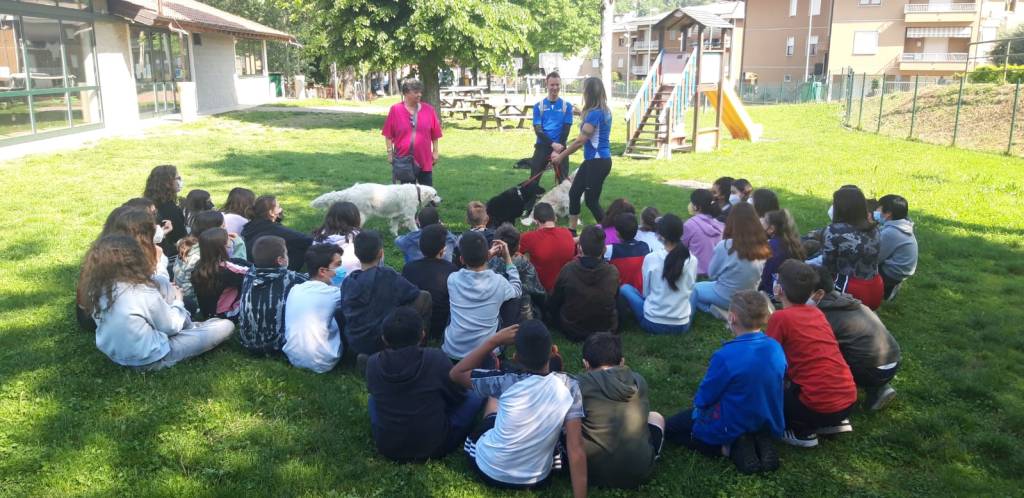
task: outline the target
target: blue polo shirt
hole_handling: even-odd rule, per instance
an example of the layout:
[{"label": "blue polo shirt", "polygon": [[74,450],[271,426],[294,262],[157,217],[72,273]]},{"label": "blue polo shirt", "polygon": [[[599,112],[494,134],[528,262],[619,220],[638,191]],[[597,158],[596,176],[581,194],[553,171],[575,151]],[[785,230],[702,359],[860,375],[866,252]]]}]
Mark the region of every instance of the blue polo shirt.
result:
[{"label": "blue polo shirt", "polygon": [[584,145],[584,160],[588,160],[596,158],[606,159],[611,158],[610,149],[610,133],[612,121],[612,113],[598,108],[589,111],[584,118],[584,124],[591,124],[595,129],[594,133],[591,137]]},{"label": "blue polo shirt", "polygon": [[[543,131],[548,138],[554,142],[560,143],[562,131],[564,125],[571,125],[573,121],[572,105],[561,98],[557,99],[553,102],[545,98],[533,106],[533,125],[541,125]],[[541,115],[541,106],[544,106],[543,118]],[[540,143],[539,137],[536,143]]]}]

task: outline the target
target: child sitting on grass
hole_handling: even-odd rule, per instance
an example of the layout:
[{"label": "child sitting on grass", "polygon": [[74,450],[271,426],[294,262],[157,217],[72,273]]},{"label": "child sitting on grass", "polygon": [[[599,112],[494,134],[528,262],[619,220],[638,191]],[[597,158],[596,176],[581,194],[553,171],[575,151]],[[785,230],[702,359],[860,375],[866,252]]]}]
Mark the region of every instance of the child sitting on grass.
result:
[{"label": "child sitting on grass", "polygon": [[585,372],[577,377],[586,416],[583,421],[583,436],[590,479],[597,486],[633,489],[649,479],[661,450],[664,437],[665,421],[661,414],[650,410],[647,385],[645,379],[625,365],[620,337],[609,333],[598,333],[589,337],[584,344],[582,352]]},{"label": "child sitting on grass", "polygon": [[707,275],[715,247],[721,240],[725,224],[717,219],[721,209],[715,202],[712,193],[705,189],[696,189],[691,193],[688,210],[691,217],[685,221],[682,241],[684,245],[696,259],[698,264],[698,275]]},{"label": "child sitting on grass", "polygon": [[333,244],[342,249],[341,265],[339,271],[340,277],[336,280],[341,281],[350,273],[360,268],[360,263],[355,254],[354,241],[361,229],[361,216],[355,204],[345,201],[333,203],[325,215],[323,224],[312,232],[313,244]]},{"label": "child sitting on grass", "polygon": [[620,286],[620,299],[633,314],[642,329],[651,334],[680,334],[689,331],[693,313],[689,299],[695,285],[697,261],[680,242],[683,226],[682,220],[669,212],[658,221],[658,237],[663,241],[661,247],[644,258],[642,268],[643,292],[629,284]]},{"label": "child sitting on grass", "polygon": [[253,265],[244,259],[229,257],[228,249],[231,240],[227,231],[222,228],[211,228],[204,231],[199,237],[200,258],[191,273],[190,279],[200,313],[205,317],[236,318],[242,284],[245,276]]},{"label": "child sitting on grass", "polygon": [[660,211],[655,207],[647,207],[641,212],[640,219],[640,224],[639,229],[635,237],[637,241],[645,242],[652,251],[661,246],[657,236],[656,229],[656,224],[657,220],[661,215]]},{"label": "child sitting on grass", "polygon": [[763,292],[771,297],[774,283],[774,276],[778,271],[779,266],[787,259],[793,259],[804,260],[806,256],[795,222],[788,210],[777,210],[766,213],[762,217],[762,223],[765,228],[771,250],[771,257],[765,262],[758,290]]},{"label": "child sitting on grass", "polygon": [[420,461],[432,458],[441,458],[463,444],[484,402],[485,398],[453,382],[449,376],[453,364],[440,349],[420,347],[423,337],[423,326],[419,314],[410,307],[399,307],[383,322],[383,340],[387,347],[369,358],[366,371],[367,386],[370,396],[368,404],[372,433],[378,452],[385,457],[399,461]]},{"label": "child sitting on grass", "polygon": [[[573,491],[575,498],[585,497],[587,492],[587,459],[582,436],[583,402],[578,383],[564,373],[550,371],[552,340],[547,328],[539,320],[528,320],[519,325],[507,328],[489,336],[450,370],[450,379],[483,397],[488,397],[480,430],[465,441],[465,450],[472,466],[487,484],[506,489],[533,489],[548,484],[552,470],[561,470],[567,454]],[[525,369],[516,373],[479,369],[495,349],[514,344],[516,349],[513,359]]]},{"label": "child sitting on grass", "polygon": [[903,196],[889,194],[880,198],[878,210],[873,211],[876,222],[880,223],[880,231],[879,271],[884,284],[884,299],[889,300],[894,299],[901,283],[915,273],[918,261],[918,244],[914,231],[914,223],[908,217],[908,202]]},{"label": "child sitting on grass", "polygon": [[[421,209],[416,217],[416,222],[418,229],[397,237],[394,242],[396,246],[403,254],[406,263],[410,263],[425,257],[430,257],[434,254],[426,255],[419,249],[419,242],[424,229],[429,226],[436,225],[442,226],[438,211],[436,208],[428,206]],[[455,254],[455,249],[457,242],[457,238],[446,229],[445,250],[443,257],[446,261],[451,262]]]},{"label": "child sitting on grass", "polygon": [[818,436],[853,431],[852,426],[847,418],[857,400],[857,390],[850,369],[841,353],[835,334],[822,311],[815,306],[806,304],[815,290],[820,275],[812,268],[799,260],[788,260],[781,265],[774,295],[783,303],[783,308],[772,315],[765,334],[781,344],[788,364],[786,373],[787,383],[784,394],[784,405],[787,429],[782,441],[798,447],[815,447],[818,443]]},{"label": "child sitting on grass", "polygon": [[756,290],[760,282],[765,262],[771,255],[771,249],[764,229],[756,215],[754,208],[748,202],[734,205],[726,222],[723,238],[715,247],[708,270],[708,275],[712,280],[697,283],[691,296],[691,307],[694,312],[701,311],[724,320],[732,295],[743,290]]},{"label": "child sitting on grass", "polygon": [[464,234],[473,232],[478,233],[484,236],[489,247],[494,239],[494,229],[488,227],[489,220],[489,216],[486,211],[486,207],[481,201],[472,201],[467,204],[466,217],[467,224],[470,228],[459,237],[456,243],[452,261],[462,268],[463,266],[460,249],[458,242]]},{"label": "child sitting on grass", "polygon": [[642,267],[645,257],[653,249],[643,242],[636,240],[636,236],[638,229],[638,221],[633,213],[621,213],[615,219],[615,229],[618,236],[618,242],[606,244],[605,258],[619,270],[619,285],[629,284],[643,293],[643,284]]},{"label": "child sitting on grass", "polygon": [[292,365],[319,373],[324,373],[333,369],[342,356],[342,345],[337,317],[340,313],[341,297],[340,282],[337,277],[340,270],[342,249],[335,244],[315,244],[306,252],[306,266],[309,271],[310,280],[292,287],[287,299],[285,309],[285,342],[283,351]]},{"label": "child sitting on grass", "polygon": [[[533,310],[536,304],[542,305],[545,298],[545,290],[538,279],[536,270],[530,260],[518,252],[520,244],[520,233],[512,224],[504,223],[495,230],[495,239],[503,241],[507,245],[512,256],[513,265],[517,268],[524,293],[520,299],[518,313],[514,310],[506,310],[504,304],[501,313],[503,327],[511,325],[520,321],[535,318]],[[491,270],[507,279],[508,277],[504,260],[498,256],[494,256],[488,261],[488,266]]]},{"label": "child sitting on grass", "polygon": [[408,263],[403,267],[402,276],[418,287],[422,291],[427,291],[431,295],[432,309],[428,330],[428,337],[433,340],[443,339],[444,331],[448,324],[450,316],[450,303],[448,287],[448,279],[451,274],[458,271],[458,267],[445,257],[450,257],[446,243],[451,234],[441,224],[430,224],[419,230],[418,243],[420,252],[426,256]]},{"label": "child sitting on grass", "polygon": [[776,470],[779,465],[778,455],[771,441],[772,436],[782,436],[785,426],[783,403],[783,380],[786,369],[786,359],[779,344],[760,332],[768,322],[771,311],[767,298],[756,290],[738,292],[731,301],[727,323],[734,337],[712,355],[709,366],[694,398],[694,407],[680,412],[667,420],[666,439],[709,456],[729,456],[742,473]]},{"label": "child sitting on grass", "polygon": [[603,257],[605,249],[604,231],[598,226],[594,225],[585,228],[580,236],[579,245],[582,255],[566,265],[560,272],[549,300],[550,306],[546,307],[562,331],[571,341],[582,341],[594,332],[618,331],[618,321],[617,300],[619,285],[619,273],[616,267],[607,262]]},{"label": "child sitting on grass", "polygon": [[294,286],[307,280],[306,275],[289,270],[288,250],[284,239],[270,234],[256,239],[252,250],[254,267],[248,272],[243,280],[239,305],[239,338],[243,348],[252,354],[266,355],[279,353],[284,343],[285,305],[289,293]]},{"label": "child sitting on grass", "polygon": [[533,215],[540,227],[534,230],[521,235],[520,252],[529,258],[530,262],[535,266],[540,282],[549,294],[554,289],[555,283],[561,269],[576,257],[577,245],[572,232],[565,228],[556,226],[556,216],[553,208],[549,203],[542,202],[535,205]]},{"label": "child sitting on grass", "polygon": [[[80,305],[94,317],[97,325],[95,339],[97,348],[115,363],[142,371],[166,368],[212,349],[227,339],[234,330],[234,323],[223,319],[213,319],[199,323],[193,323],[183,305],[180,292],[161,277],[155,281],[153,275],[153,258],[133,238],[122,235],[111,235],[97,240],[85,256],[81,276]],[[164,295],[169,289],[174,295],[169,304]]]}]

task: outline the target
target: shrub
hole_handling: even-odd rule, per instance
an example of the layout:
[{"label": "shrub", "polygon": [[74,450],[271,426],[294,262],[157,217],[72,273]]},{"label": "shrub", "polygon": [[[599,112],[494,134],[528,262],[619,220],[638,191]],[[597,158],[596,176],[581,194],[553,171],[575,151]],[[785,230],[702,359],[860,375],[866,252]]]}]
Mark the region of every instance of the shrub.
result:
[{"label": "shrub", "polygon": [[1006,76],[1006,83],[1011,83],[1024,82],[1024,65],[1012,65],[1008,66],[982,66],[977,68],[967,75],[969,83],[995,83],[999,84],[1003,83],[1004,68]]}]

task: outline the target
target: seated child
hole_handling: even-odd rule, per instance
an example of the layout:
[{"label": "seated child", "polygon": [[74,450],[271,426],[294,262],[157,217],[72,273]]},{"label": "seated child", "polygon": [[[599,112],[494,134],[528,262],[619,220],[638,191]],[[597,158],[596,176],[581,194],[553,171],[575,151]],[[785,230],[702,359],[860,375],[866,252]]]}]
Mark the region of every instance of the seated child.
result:
[{"label": "seated child", "polygon": [[[508,489],[530,489],[546,484],[553,470],[560,470],[567,454],[574,497],[581,498],[587,495],[587,463],[582,434],[583,403],[578,383],[564,373],[550,371],[549,364],[553,341],[544,324],[537,320],[527,320],[520,325],[507,328],[489,336],[450,370],[450,379],[484,397],[490,397],[485,407],[481,430],[466,440],[465,449],[472,465],[487,484]],[[513,359],[525,369],[516,373],[478,369],[488,358],[494,349],[513,344],[517,348]],[[564,434],[565,450],[559,443]]]},{"label": "seated child", "polygon": [[[523,295],[520,300],[518,314],[502,310],[502,323],[504,327],[520,321],[535,318],[533,311],[534,303],[543,302],[546,293],[537,276],[536,270],[530,260],[518,252],[521,240],[519,231],[511,224],[506,223],[495,229],[495,238],[504,241],[513,257],[513,263],[517,269],[523,289]],[[489,260],[488,267],[493,271],[504,277],[508,278],[504,260],[496,255]]]},{"label": "seated child", "polygon": [[709,313],[722,320],[734,293],[745,290],[756,290],[760,282],[766,260],[771,256],[771,250],[766,233],[752,206],[747,203],[741,203],[732,207],[730,215],[726,222],[723,238],[715,247],[708,270],[708,275],[712,280],[697,283],[691,296],[691,309]]},{"label": "seated child", "polygon": [[635,215],[635,207],[627,200],[623,198],[618,198],[612,201],[600,223],[601,228],[604,229],[606,245],[618,244],[621,241],[615,226],[616,220],[622,213],[627,213]]},{"label": "seated child", "polygon": [[463,444],[484,402],[485,398],[454,383],[449,376],[453,365],[443,352],[435,348],[423,348],[419,346],[423,338],[423,324],[417,312],[410,307],[398,307],[383,323],[383,340],[386,345],[385,349],[369,358],[366,371],[367,387],[370,394],[368,405],[373,437],[379,453],[388,458],[399,461],[420,461],[432,458],[441,458]]},{"label": "seated child", "polygon": [[653,207],[647,207],[641,212],[640,219],[640,225],[635,240],[645,242],[652,251],[661,246],[661,242],[658,239],[656,231],[656,223],[661,214],[657,208]]},{"label": "seated child", "polygon": [[661,247],[644,258],[642,268],[643,292],[628,284],[620,286],[620,300],[624,301],[643,330],[653,334],[677,334],[689,331],[693,312],[690,302],[690,295],[693,291],[696,279],[697,261],[679,241],[683,230],[682,220],[673,214],[669,213],[662,217],[658,223],[659,237],[663,242]]},{"label": "seated child", "polygon": [[771,257],[765,262],[758,290],[763,292],[770,296],[772,292],[774,283],[774,276],[778,271],[779,266],[787,259],[793,259],[804,260],[806,256],[795,222],[788,210],[777,210],[766,213],[761,217],[771,250]]},{"label": "seated child", "polygon": [[582,429],[588,469],[589,481],[599,486],[633,489],[648,480],[653,471],[655,460],[659,455],[663,444],[665,420],[660,413],[650,411],[646,379],[625,365],[620,337],[609,333],[598,333],[589,337],[583,345],[582,355],[586,372],[576,377],[583,399],[585,416]]},{"label": "seated child", "polygon": [[638,221],[633,213],[622,213],[615,218],[615,227],[618,237],[618,242],[606,245],[605,258],[619,270],[620,284],[629,284],[643,293],[643,278],[641,273],[644,257],[653,250],[644,242],[636,240],[636,236],[638,229]]},{"label": "seated child", "polygon": [[309,271],[310,280],[293,287],[287,298],[285,309],[285,342],[283,351],[292,365],[319,373],[324,373],[333,369],[342,356],[342,344],[336,316],[340,314],[341,297],[340,282],[336,278],[340,270],[342,249],[334,244],[315,244],[306,252],[306,267]]},{"label": "seated child", "polygon": [[239,305],[239,339],[244,349],[254,354],[271,354],[280,352],[284,342],[285,304],[289,293],[294,286],[307,281],[306,275],[289,270],[288,250],[284,239],[273,235],[266,235],[254,240],[252,249],[254,268],[247,272],[242,284]]},{"label": "seated child", "polygon": [[356,237],[354,243],[355,251],[362,267],[348,275],[342,283],[342,310],[344,317],[344,330],[347,346],[360,355],[370,355],[383,349],[385,345],[381,339],[383,320],[399,306],[413,305],[425,323],[429,323],[431,310],[431,297],[428,292],[422,291],[390,267],[382,264],[383,247],[380,235],[374,231],[362,231]]},{"label": "seated child", "polygon": [[341,265],[338,271],[339,276],[338,281],[342,281],[347,274],[360,268],[360,263],[355,254],[354,245],[354,240],[361,229],[361,216],[357,206],[351,202],[341,201],[332,204],[325,215],[322,225],[312,232],[313,244],[334,244],[342,249]]},{"label": "seated child", "polygon": [[[466,220],[470,229],[463,233],[476,232],[482,234],[485,238],[489,247],[494,238],[494,230],[488,227],[489,220],[489,216],[486,211],[486,206],[482,203],[478,201],[471,201],[467,206],[467,213]],[[456,242],[453,258],[453,262],[462,267],[460,255],[460,248]]]},{"label": "seated child", "polygon": [[879,269],[884,285],[884,297],[888,300],[894,299],[900,283],[915,273],[918,260],[918,245],[914,231],[914,223],[907,217],[908,209],[907,200],[901,196],[889,194],[879,198],[879,209],[873,212],[875,220],[881,224],[880,231]]},{"label": "seated child", "polygon": [[187,233],[192,234],[191,228],[195,222],[195,217],[200,213],[213,210],[214,206],[209,191],[198,189],[194,189],[189,191],[181,204],[182,211],[184,216],[186,229]]},{"label": "seated child", "polygon": [[751,195],[753,191],[753,188],[750,182],[746,179],[739,178],[733,181],[730,189],[729,202],[730,205],[734,205],[743,202],[750,202]]},{"label": "seated child", "polygon": [[582,255],[565,266],[559,274],[549,301],[549,310],[559,327],[570,340],[581,341],[591,334],[597,332],[618,330],[617,298],[619,285],[619,270],[603,258],[605,248],[604,239],[605,232],[596,225],[585,227],[580,236],[579,243]]},{"label": "seated child", "polygon": [[771,441],[771,436],[783,436],[785,425],[783,403],[783,392],[786,361],[783,350],[776,341],[760,332],[768,322],[771,311],[767,298],[756,290],[738,292],[731,301],[727,323],[734,337],[712,355],[708,369],[695,395],[693,408],[681,411],[666,421],[666,439],[709,456],[730,456],[741,473],[776,470],[779,465],[778,455]]},{"label": "seated child", "polygon": [[[419,229],[400,236],[395,239],[395,245],[403,253],[406,264],[425,257],[425,254],[420,250],[419,243],[421,237],[424,229],[429,226],[436,225],[442,226],[438,211],[435,207],[428,206],[423,208],[417,213],[416,222]],[[455,248],[457,241],[456,237],[445,229],[445,252],[443,257],[446,261],[451,262],[455,252]]]},{"label": "seated child", "polygon": [[[193,215],[189,235],[179,240],[178,245],[179,254],[173,265],[173,272],[174,282],[182,291],[186,308],[192,311],[197,310],[197,299],[191,283],[191,275],[201,257],[201,248],[199,242],[200,235],[210,228],[223,228],[224,224],[223,214],[217,211],[203,211]],[[245,244],[240,237],[229,238],[229,247],[226,252],[232,257],[245,259],[246,251],[243,245],[240,250],[236,249],[235,244]]]},{"label": "seated child", "polygon": [[732,177],[725,176],[716,179],[711,186],[710,191],[713,196],[713,200],[719,209],[719,213],[716,218],[719,222],[724,223],[727,219],[733,205],[729,200],[732,189],[732,184],[734,180]]},{"label": "seated child", "polygon": [[813,447],[818,444],[817,434],[834,434],[852,431],[848,416],[857,400],[857,390],[849,368],[841,353],[835,334],[822,311],[815,306],[806,304],[817,286],[818,273],[807,264],[797,260],[788,260],[781,265],[775,291],[776,298],[783,303],[783,309],[776,311],[769,320],[766,334],[781,344],[788,364],[786,376],[788,382],[784,392],[784,405],[787,429],[782,441],[795,446]]},{"label": "seated child", "polygon": [[840,291],[854,296],[873,310],[880,308],[884,294],[884,282],[878,271],[880,260],[880,239],[879,232],[873,222],[869,222],[864,194],[858,187],[841,187],[833,196],[834,219],[832,223],[825,228],[822,233],[821,266],[829,269],[836,279],[836,286]]},{"label": "seated child", "polygon": [[527,257],[536,268],[539,280],[548,293],[553,291],[556,279],[563,267],[576,257],[577,246],[573,234],[567,228],[555,226],[556,217],[554,210],[550,204],[542,202],[535,205],[533,215],[539,226],[536,230],[521,234],[520,252]]},{"label": "seated child", "polygon": [[444,226],[435,223],[419,229],[418,239],[419,251],[426,256],[408,263],[403,267],[402,276],[423,291],[427,291],[431,297],[432,309],[430,317],[428,337],[437,340],[442,339],[450,317],[450,305],[448,289],[448,277],[459,269],[445,257],[449,257],[447,243],[450,234]]},{"label": "seated child", "polygon": [[231,240],[227,231],[222,228],[211,228],[203,231],[199,237],[200,259],[191,272],[190,282],[194,291],[199,311],[206,317],[233,318],[237,317],[240,293],[244,277],[253,265],[244,259],[229,257],[227,247]]},{"label": "seated child", "polygon": [[[507,301],[513,300],[518,301],[522,294],[522,289],[518,270],[512,260],[507,244],[501,240],[495,240],[490,246],[482,233],[470,231],[463,234],[459,242],[464,268],[448,277],[448,291],[451,311],[450,322],[445,331],[442,349],[451,359],[458,360],[463,358],[494,334],[498,329],[500,307]],[[488,259],[496,255],[504,261],[507,279],[488,269]]]},{"label": "seated child", "polygon": [[[235,326],[230,320],[213,319],[200,323],[193,323],[184,307],[180,290],[172,287],[166,278],[153,275],[153,255],[130,236],[112,235],[100,238],[89,250],[82,265],[79,305],[96,320],[95,340],[97,348],[117,364],[139,370],[156,370],[169,367],[214,348],[229,337]],[[169,291],[174,294],[169,304],[164,294]]]},{"label": "seated child", "polygon": [[[282,222],[284,216],[283,209],[273,195],[262,195],[255,200],[253,208],[253,218],[244,225],[241,235],[247,247],[252,247],[253,242],[264,236],[271,235],[281,238],[286,244],[290,265],[289,269],[295,271],[299,270],[304,262],[304,256],[306,251],[314,241],[310,235],[285,227]],[[249,259],[255,260],[254,249],[249,252]]]},{"label": "seated child", "polygon": [[857,385],[867,391],[866,405],[873,410],[881,410],[897,393],[889,384],[899,370],[901,359],[901,347],[876,314],[852,296],[835,291],[831,273],[821,267],[813,267],[818,273],[817,284],[811,299],[823,313],[831,326],[843,356]]},{"label": "seated child", "polygon": [[683,244],[696,259],[698,264],[698,275],[707,275],[714,250],[717,244],[721,241],[725,223],[716,219],[720,211],[711,192],[705,189],[696,189],[691,194],[688,210],[691,217],[684,222]]}]

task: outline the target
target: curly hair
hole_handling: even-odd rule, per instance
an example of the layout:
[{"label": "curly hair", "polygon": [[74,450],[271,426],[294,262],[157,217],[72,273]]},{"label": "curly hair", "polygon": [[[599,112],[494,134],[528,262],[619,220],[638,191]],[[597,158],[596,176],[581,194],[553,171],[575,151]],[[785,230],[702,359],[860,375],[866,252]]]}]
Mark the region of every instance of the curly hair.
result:
[{"label": "curly hair", "polygon": [[103,313],[112,306],[116,298],[114,291],[118,283],[156,287],[155,282],[151,279],[152,269],[145,250],[132,237],[121,234],[104,236],[94,242],[85,256],[80,275],[78,291],[79,306],[91,313]]},{"label": "curly hair", "polygon": [[178,172],[176,167],[172,165],[159,165],[152,169],[147,179],[143,197],[153,200],[157,205],[170,203],[177,204],[177,194],[176,181],[178,177]]},{"label": "curly hair", "polygon": [[752,205],[748,203],[739,203],[732,207],[726,221],[722,239],[732,239],[732,244],[729,250],[729,254],[738,253],[740,258],[750,261],[769,259],[772,254],[766,233]]}]

